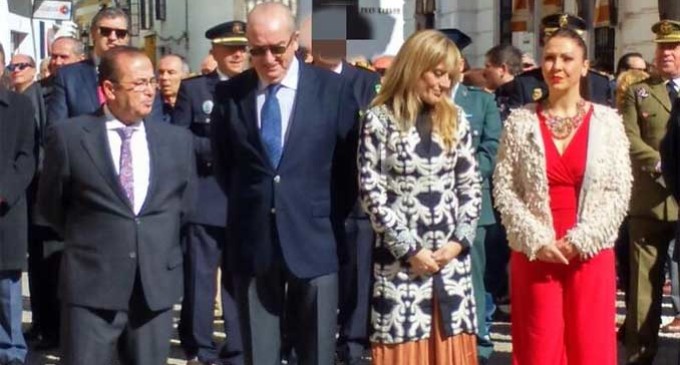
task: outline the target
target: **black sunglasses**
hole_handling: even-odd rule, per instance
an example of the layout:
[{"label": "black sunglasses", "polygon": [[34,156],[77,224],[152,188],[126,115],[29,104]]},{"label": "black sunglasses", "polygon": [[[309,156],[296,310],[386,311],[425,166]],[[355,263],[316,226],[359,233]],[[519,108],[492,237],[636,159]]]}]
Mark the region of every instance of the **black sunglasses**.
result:
[{"label": "black sunglasses", "polygon": [[128,30],[126,29],[119,29],[100,26],[99,28],[99,32],[102,36],[107,37],[108,37],[113,33],[115,33],[117,38],[120,39],[126,38],[128,34]]},{"label": "black sunglasses", "polygon": [[7,69],[12,72],[13,72],[16,70],[22,71],[25,69],[30,67],[31,69],[33,66],[33,65],[29,63],[14,63],[16,64],[11,64],[7,66]]},{"label": "black sunglasses", "polygon": [[253,47],[249,48],[249,53],[253,56],[261,56],[265,55],[268,49],[272,55],[277,56],[281,55],[286,52],[293,40],[294,34],[292,34],[287,44],[285,45],[273,45]]}]

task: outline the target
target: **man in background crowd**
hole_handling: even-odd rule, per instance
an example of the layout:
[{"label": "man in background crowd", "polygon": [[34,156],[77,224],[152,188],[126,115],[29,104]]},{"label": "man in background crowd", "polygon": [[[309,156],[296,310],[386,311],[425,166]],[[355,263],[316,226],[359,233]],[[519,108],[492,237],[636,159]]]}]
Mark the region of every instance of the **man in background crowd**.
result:
[{"label": "man in background crowd", "polygon": [[[198,197],[195,210],[183,232],[183,241],[185,249],[185,291],[179,328],[180,339],[190,364],[210,364],[227,361],[233,364],[243,364],[243,351],[236,305],[232,297],[231,286],[217,286],[216,280],[227,238],[225,227],[227,220],[227,198],[218,185],[213,174],[213,155],[210,142],[211,126],[211,114],[213,110],[215,89],[218,83],[236,76],[243,71],[246,65],[246,23],[238,20],[217,25],[207,30],[204,36],[212,42],[211,53],[217,63],[217,68],[211,73],[187,79],[181,82],[171,123],[189,129],[193,135],[193,144],[198,181]],[[227,339],[218,353],[213,338],[213,319],[215,291],[221,289],[222,311]],[[229,267],[222,271],[222,281],[228,284],[231,280]]]},{"label": "man in background crowd", "polygon": [[158,63],[157,70],[159,85],[159,89],[163,103],[163,114],[166,121],[170,122],[176,101],[181,81],[188,76],[190,72],[189,67],[186,61],[182,56],[174,54],[169,54],[162,57]]},{"label": "man in background crowd", "polygon": [[[9,91],[5,86],[0,86],[0,126],[2,146],[0,150],[0,165],[5,167],[0,174],[0,230],[0,253],[0,303],[0,363],[11,365],[23,365],[28,350],[22,333],[22,288],[21,281],[22,271],[26,266],[27,236],[28,227],[27,222],[28,215],[26,197],[26,191],[34,175],[36,163],[34,153],[34,110],[28,97]],[[5,56],[3,47],[0,43],[0,77],[5,71]],[[28,61],[26,57],[21,57],[17,60]]]}]

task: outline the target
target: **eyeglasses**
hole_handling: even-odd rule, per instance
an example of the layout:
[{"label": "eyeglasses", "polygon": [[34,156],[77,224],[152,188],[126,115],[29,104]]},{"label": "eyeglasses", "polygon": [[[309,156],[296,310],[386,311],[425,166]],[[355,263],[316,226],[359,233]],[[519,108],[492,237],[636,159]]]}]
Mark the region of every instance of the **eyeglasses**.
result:
[{"label": "eyeglasses", "polygon": [[286,51],[292,42],[295,34],[292,34],[288,41],[287,45],[273,45],[253,47],[249,48],[249,52],[251,55],[256,57],[265,55],[268,50],[273,56],[279,56],[286,52]]},{"label": "eyeglasses", "polygon": [[158,85],[158,78],[151,78],[149,79],[140,79],[133,81],[129,82],[125,82],[111,81],[117,84],[122,85],[127,84],[132,85],[131,89],[137,92],[141,92],[146,91],[147,87],[151,87],[152,89],[156,89]]},{"label": "eyeglasses", "polygon": [[16,64],[11,64],[7,66],[7,69],[12,72],[16,71],[14,70],[22,71],[27,68],[30,68],[35,67],[32,64],[28,63],[14,63]]},{"label": "eyeglasses", "polygon": [[118,39],[122,39],[127,37],[128,33],[128,29],[119,29],[107,27],[100,26],[99,29],[99,33],[104,37],[110,37],[111,34],[114,33]]}]

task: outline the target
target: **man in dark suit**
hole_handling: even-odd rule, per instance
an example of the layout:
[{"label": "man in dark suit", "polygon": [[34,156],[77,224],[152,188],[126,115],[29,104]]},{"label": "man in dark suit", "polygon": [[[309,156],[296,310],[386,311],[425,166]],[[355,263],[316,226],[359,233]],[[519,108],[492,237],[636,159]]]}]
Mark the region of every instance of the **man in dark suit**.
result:
[{"label": "man in dark suit", "polygon": [[[542,69],[538,67],[517,76],[516,80],[520,87],[519,93],[523,104],[544,100],[548,95],[548,89],[542,74]],[[589,68],[586,83],[582,83],[582,89],[581,93],[584,98],[590,101],[601,104],[608,105],[610,100],[611,93],[610,88],[610,79],[608,75]],[[570,28],[583,35],[587,28],[586,21],[577,16],[564,13],[557,13],[543,18],[541,22],[543,30],[544,37],[547,37],[558,29],[563,28]]]},{"label": "man in dark suit", "polygon": [[[27,350],[22,331],[22,296],[21,275],[26,266],[27,238],[27,213],[26,190],[33,177],[36,164],[34,153],[34,111],[29,98],[7,90],[4,86],[0,86],[0,150],[0,233],[0,304],[0,363],[12,365],[24,364]],[[0,43],[0,78],[4,72],[5,58],[4,49]]]},{"label": "man in dark suit", "polygon": [[217,86],[213,114],[212,137],[216,174],[229,199],[227,227],[226,267],[235,271],[235,292],[238,305],[247,364],[274,364],[280,361],[281,335],[280,321],[286,309],[290,308],[294,325],[292,341],[301,364],[332,364],[334,360],[338,281],[337,246],[343,235],[342,227],[347,214],[356,200],[356,174],[352,152],[356,147],[356,123],[358,112],[351,89],[334,73],[304,64],[295,57],[298,36],[290,10],[282,4],[270,2],[257,5],[248,16],[247,34],[253,68]]},{"label": "man in dark suit", "polygon": [[182,255],[179,237],[181,222],[193,205],[195,174],[190,136],[185,130],[164,124],[150,115],[157,85],[152,64],[143,52],[134,48],[123,46],[108,51],[101,56],[99,75],[106,102],[95,114],[80,116],[52,126],[48,134],[44,165],[38,196],[40,210],[45,219],[64,239],[65,244],[60,275],[60,294],[62,301],[62,363],[70,365],[108,364],[112,362],[114,349],[118,349],[118,357],[123,365],[166,365],[172,328],[172,306],[179,301],[182,291]]},{"label": "man in dark suit", "polygon": [[[482,89],[458,82],[454,87],[453,94],[454,103],[462,109],[472,132],[472,141],[483,182],[482,189],[482,208],[471,253],[472,265],[472,277],[478,326],[477,341],[477,351],[480,364],[487,364],[493,351],[493,345],[491,341],[487,324],[487,316],[492,315],[488,312],[486,288],[484,284],[484,278],[486,267],[486,259],[485,240],[496,224],[491,195],[491,178],[495,165],[497,151],[502,128],[499,110],[492,95]],[[440,30],[456,44],[461,51],[472,42],[471,38],[457,28]],[[462,82],[463,64],[460,69]]]},{"label": "man in dark suit", "polygon": [[60,261],[63,244],[60,237],[42,221],[36,206],[36,199],[39,177],[42,167],[42,161],[44,154],[44,137],[47,121],[47,102],[50,96],[56,71],[63,66],[81,61],[84,57],[84,46],[80,40],[69,37],[59,37],[53,41],[50,47],[50,57],[49,68],[51,76],[39,81],[39,90],[34,90],[31,98],[34,106],[43,112],[36,112],[36,117],[41,117],[40,123],[36,123],[36,146],[38,166],[38,170],[29,188],[29,225],[28,268],[30,299],[32,318],[31,328],[25,333],[27,341],[38,340],[33,346],[36,350],[46,350],[58,347],[59,339],[59,303],[57,295],[58,279]]},{"label": "man in dark suit", "polygon": [[[338,322],[340,335],[337,346],[338,358],[346,364],[355,364],[368,363],[365,352],[370,348],[368,337],[369,312],[372,271],[372,251],[375,233],[367,216],[357,201],[345,223],[346,237],[346,245],[340,246],[340,260],[339,281],[340,285]],[[344,59],[346,48],[346,40],[313,40],[311,50],[315,66],[325,68],[339,74],[352,90],[356,105],[362,110],[369,106],[380,86],[380,74],[349,65]]]},{"label": "man in dark suit", "polygon": [[[123,9],[112,7],[100,10],[94,17],[91,24],[90,32],[93,42],[93,53],[92,58],[60,68],[55,75],[52,92],[48,104],[48,123],[54,123],[69,118],[92,113],[99,109],[106,99],[97,81],[97,75],[99,62],[103,53],[112,48],[129,44],[130,40],[129,27],[130,22],[127,14]],[[159,96],[154,102],[154,114],[162,115],[162,104]]]},{"label": "man in dark suit", "polygon": [[[198,193],[197,208],[189,219],[189,223],[183,232],[183,242],[185,249],[185,291],[179,328],[180,339],[190,365],[218,361],[239,364],[243,364],[243,347],[240,334],[237,309],[231,293],[231,285],[225,285],[221,293],[226,340],[218,356],[213,339],[213,314],[217,273],[221,260],[226,237],[224,228],[227,220],[227,198],[218,185],[213,174],[213,157],[210,143],[211,113],[213,109],[215,88],[219,81],[234,77],[244,70],[246,58],[246,24],[238,20],[220,24],[207,30],[204,36],[212,41],[211,53],[217,62],[216,70],[206,75],[201,75],[181,82],[173,114],[172,123],[189,129],[193,133],[195,161],[198,174]],[[229,270],[222,272],[224,283],[230,284]]]}]

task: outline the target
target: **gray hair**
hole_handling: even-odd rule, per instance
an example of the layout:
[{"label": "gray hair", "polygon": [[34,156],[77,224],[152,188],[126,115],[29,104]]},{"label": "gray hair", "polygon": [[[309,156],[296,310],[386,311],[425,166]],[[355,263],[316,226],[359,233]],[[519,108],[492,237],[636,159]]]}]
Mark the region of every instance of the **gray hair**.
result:
[{"label": "gray hair", "polygon": [[169,57],[173,57],[178,58],[181,62],[181,71],[186,75],[190,74],[190,68],[186,58],[181,55],[172,53],[168,53],[170,54],[163,55],[159,61],[165,58]]},{"label": "gray hair", "polygon": [[85,47],[82,41],[79,39],[69,36],[62,36],[55,39],[52,44],[56,43],[57,41],[66,40],[71,42],[72,44],[73,53],[78,56],[86,54],[85,53]]}]

